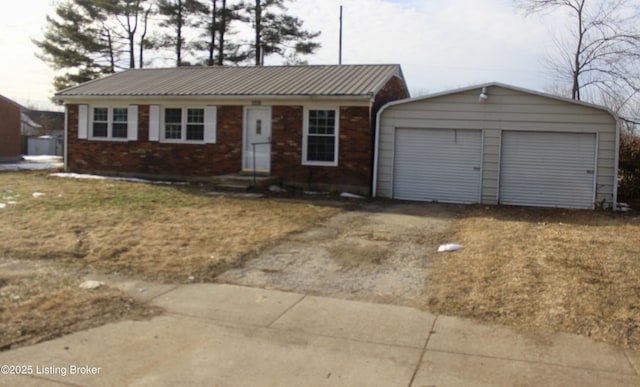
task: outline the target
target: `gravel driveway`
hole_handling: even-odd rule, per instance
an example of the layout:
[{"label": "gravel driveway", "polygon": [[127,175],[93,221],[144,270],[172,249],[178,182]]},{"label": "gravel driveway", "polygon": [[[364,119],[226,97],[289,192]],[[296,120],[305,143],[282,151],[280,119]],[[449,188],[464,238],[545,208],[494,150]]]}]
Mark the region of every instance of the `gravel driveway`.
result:
[{"label": "gravel driveway", "polygon": [[243,268],[229,270],[219,276],[218,281],[235,284],[298,292],[310,294],[412,306],[419,306],[425,299],[427,275],[439,243],[454,242],[447,239],[448,230],[452,221],[460,212],[460,207],[436,204],[394,203],[365,203],[354,210],[343,212],[331,218],[320,227],[295,235],[267,250],[245,264]]}]

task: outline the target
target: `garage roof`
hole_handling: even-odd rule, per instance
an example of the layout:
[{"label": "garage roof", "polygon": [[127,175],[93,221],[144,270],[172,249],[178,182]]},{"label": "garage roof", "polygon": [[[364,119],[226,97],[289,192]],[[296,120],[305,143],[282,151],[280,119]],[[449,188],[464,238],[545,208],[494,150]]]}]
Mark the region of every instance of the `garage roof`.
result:
[{"label": "garage roof", "polygon": [[583,106],[597,109],[605,111],[617,120],[618,117],[616,113],[607,108],[607,107],[582,101],[568,98],[557,95],[540,92],[524,88],[514,86],[498,82],[489,82],[487,83],[474,85],[457,89],[449,90],[444,91],[428,95],[392,101],[383,106],[383,107],[378,113],[379,117],[386,108],[393,106],[445,96],[455,94],[486,88],[495,87],[499,87],[528,94],[530,94]]},{"label": "garage roof", "polygon": [[234,67],[187,67],[152,69],[136,69],[124,71],[60,91],[56,95],[57,100],[64,100],[72,98],[98,97],[191,96],[325,96],[370,97],[379,91],[390,78],[395,76],[404,81],[400,65],[390,65],[334,65],[288,66]]}]

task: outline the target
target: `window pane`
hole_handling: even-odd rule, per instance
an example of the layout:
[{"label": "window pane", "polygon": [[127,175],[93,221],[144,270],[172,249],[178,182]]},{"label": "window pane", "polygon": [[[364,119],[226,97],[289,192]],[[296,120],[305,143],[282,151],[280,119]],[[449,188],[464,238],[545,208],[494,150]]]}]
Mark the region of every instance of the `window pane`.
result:
[{"label": "window pane", "polygon": [[204,140],[204,125],[196,124],[188,124],[187,127],[187,140]]},{"label": "window pane", "polygon": [[108,108],[94,108],[93,120],[95,121],[106,122],[108,121]]},{"label": "window pane", "polygon": [[165,123],[169,124],[170,123],[181,123],[182,121],[181,116],[182,118],[182,109],[178,108],[167,108],[169,109],[165,109]]},{"label": "window pane", "polygon": [[127,123],[115,123],[114,121],[112,129],[112,137],[117,138],[127,138],[127,135],[128,127]]},{"label": "window pane", "polygon": [[126,108],[114,108],[113,111],[113,122],[126,122],[128,121],[127,116],[128,118],[128,109]]},{"label": "window pane", "polygon": [[94,122],[93,125],[93,129],[92,133],[93,137],[107,137],[108,133],[108,124],[105,122]]},{"label": "window pane", "polygon": [[165,110],[165,139],[182,139],[182,129],[181,125],[182,121],[182,108],[169,108]]},{"label": "window pane", "polygon": [[165,138],[168,139],[181,139],[181,125],[179,124],[166,124],[165,129]]},{"label": "window pane", "polygon": [[335,134],[335,110],[309,110],[309,134],[328,134],[332,135]]},{"label": "window pane", "polygon": [[187,122],[190,123],[204,123],[204,109],[188,109],[187,112]]},{"label": "window pane", "polygon": [[319,136],[309,135],[307,145],[307,160],[310,161],[335,162],[335,136]]}]

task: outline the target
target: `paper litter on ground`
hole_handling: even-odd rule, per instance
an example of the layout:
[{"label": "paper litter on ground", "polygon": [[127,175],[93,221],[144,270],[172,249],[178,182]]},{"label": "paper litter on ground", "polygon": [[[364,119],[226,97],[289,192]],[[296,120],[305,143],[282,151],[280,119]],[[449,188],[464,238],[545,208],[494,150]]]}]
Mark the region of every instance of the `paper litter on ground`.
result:
[{"label": "paper litter on ground", "polygon": [[443,244],[439,246],[437,251],[440,252],[450,252],[460,250],[464,248],[462,245],[451,243],[447,243],[449,244]]}]

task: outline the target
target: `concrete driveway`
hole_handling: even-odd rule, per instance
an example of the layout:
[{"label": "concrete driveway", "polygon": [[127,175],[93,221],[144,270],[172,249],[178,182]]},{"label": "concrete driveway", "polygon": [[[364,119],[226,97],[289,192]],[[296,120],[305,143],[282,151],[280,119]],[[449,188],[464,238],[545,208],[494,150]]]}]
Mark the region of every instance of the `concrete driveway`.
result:
[{"label": "concrete driveway", "polygon": [[448,230],[452,221],[464,211],[464,206],[389,202],[359,203],[355,209],[338,214],[319,226],[298,234],[292,235],[248,261],[240,268],[226,271],[217,277],[218,282],[258,287],[355,300],[380,302],[408,306],[421,306],[426,299],[427,276],[440,243],[452,242]]},{"label": "concrete driveway", "polygon": [[[111,277],[97,278],[164,308],[167,313],[148,321],[124,321],[80,332],[36,345],[0,353],[0,385],[43,386],[81,385],[86,386],[434,386],[488,386],[509,385],[532,386],[578,386],[591,385],[624,386],[640,385],[640,354],[572,335],[529,337],[504,328],[446,316],[436,316],[414,308],[343,300],[230,285],[202,284],[176,286],[129,281]],[[28,375],[15,375],[16,367]]]}]

